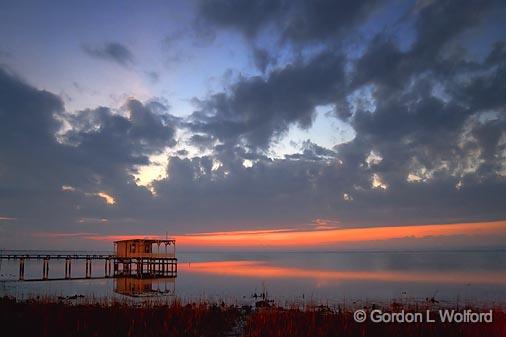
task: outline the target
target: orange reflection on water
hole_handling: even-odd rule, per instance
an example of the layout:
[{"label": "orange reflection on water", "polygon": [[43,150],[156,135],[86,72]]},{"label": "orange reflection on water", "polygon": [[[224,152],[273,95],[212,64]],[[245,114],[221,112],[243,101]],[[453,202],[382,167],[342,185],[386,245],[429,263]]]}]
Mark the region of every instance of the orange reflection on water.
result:
[{"label": "orange reflection on water", "polygon": [[212,274],[222,276],[230,276],[250,278],[279,278],[302,279],[314,279],[321,282],[330,281],[369,281],[402,282],[437,283],[472,284],[506,284],[506,273],[486,272],[451,271],[411,271],[407,272],[393,271],[371,271],[339,270],[311,269],[292,267],[275,266],[262,261],[213,261],[211,262],[196,262],[188,264],[183,263],[178,265],[179,270],[190,273]]}]

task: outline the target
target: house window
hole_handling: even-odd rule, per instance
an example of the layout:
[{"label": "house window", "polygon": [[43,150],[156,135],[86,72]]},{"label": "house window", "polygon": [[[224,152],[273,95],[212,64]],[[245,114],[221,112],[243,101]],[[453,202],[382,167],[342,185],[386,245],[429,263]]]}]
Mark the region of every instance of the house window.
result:
[{"label": "house window", "polygon": [[145,253],[150,253],[150,245],[145,245]]},{"label": "house window", "polygon": [[135,253],[136,251],[136,247],[135,243],[134,243],[130,245],[130,253]]}]

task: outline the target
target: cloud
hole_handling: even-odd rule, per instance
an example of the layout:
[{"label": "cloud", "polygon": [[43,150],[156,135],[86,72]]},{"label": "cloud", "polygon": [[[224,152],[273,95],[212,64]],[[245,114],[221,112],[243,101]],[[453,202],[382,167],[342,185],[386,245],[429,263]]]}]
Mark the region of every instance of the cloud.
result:
[{"label": "cloud", "polygon": [[269,65],[275,63],[276,61],[274,57],[272,57],[266,49],[259,48],[255,48],[253,51],[253,59],[256,67],[264,73]]},{"label": "cloud", "polygon": [[337,153],[332,150],[322,147],[316,144],[311,142],[310,140],[305,140],[302,145],[302,152],[285,156],[285,158],[294,160],[301,159],[310,160],[314,160],[318,161],[327,158],[333,160],[337,157]]},{"label": "cloud", "polygon": [[456,39],[464,33],[480,25],[492,11],[496,9],[497,5],[494,1],[480,1],[440,1],[427,4],[419,10],[413,24],[416,35],[415,40],[407,51],[402,51],[395,41],[399,38],[388,33],[381,32],[375,36],[365,52],[356,64],[356,70],[353,76],[354,86],[359,86],[369,81],[378,85],[398,88],[404,86],[414,74],[432,71],[431,75],[435,77],[451,75],[452,71],[458,71],[470,66],[466,60],[464,54],[451,55],[451,46],[456,44]]},{"label": "cloud", "polygon": [[291,1],[276,0],[272,1],[248,1],[217,0],[213,1],[200,1],[199,13],[200,19],[219,27],[237,30],[250,39],[254,38],[263,30],[271,26],[276,27],[282,40],[296,44],[317,43],[330,40],[349,29],[369,15],[377,6],[377,1],[366,0],[352,1],[334,1],[330,0],[316,1],[305,1],[301,0]]},{"label": "cloud", "polygon": [[284,24],[283,38],[289,41],[300,44],[311,43],[319,43],[333,39],[340,34],[349,32],[357,23],[361,22],[378,7],[378,2],[373,0],[346,1],[342,1],[322,0],[324,1],[299,1],[294,3],[292,8],[293,12]]},{"label": "cloud", "polygon": [[[201,18],[222,28],[240,32],[251,40],[258,39],[262,27],[272,26],[281,46],[294,45],[282,52],[291,54],[282,62],[271,59],[272,49],[257,46],[257,65],[263,74],[252,76],[244,73],[224,89],[195,99],[195,112],[187,118],[174,118],[164,102],[128,99],[122,108],[96,107],[69,114],[58,96],[30,85],[1,69],[0,75],[0,214],[16,218],[16,226],[22,229],[59,232],[70,225],[76,232],[104,234],[148,233],[169,231],[180,233],[277,228],[301,228],[319,219],[338,219],[341,228],[405,226],[432,223],[460,223],[506,219],[506,153],[505,44],[500,41],[480,50],[482,58],[463,51],[476,48],[466,34],[483,39],[483,25],[498,4],[491,2],[429,1],[401,19],[400,29],[413,28],[413,40],[407,43],[399,29],[379,29],[371,38],[362,40],[360,50],[351,50],[335,41],[366,21],[375,19],[373,2],[217,2],[201,3]],[[273,157],[269,150],[295,126],[309,129],[320,106],[331,106],[333,115],[355,131],[354,139],[327,149],[308,139],[298,153]],[[157,155],[168,153],[166,173],[152,183],[149,190],[136,184],[135,175]],[[123,65],[132,65],[131,52],[125,61],[114,60]],[[197,154],[183,147],[188,144],[198,148]],[[330,20],[330,13],[343,20]],[[106,203],[109,195],[115,202]]]},{"label": "cloud", "polygon": [[248,36],[252,37],[257,34],[258,30],[270,20],[274,20],[281,12],[283,8],[283,1],[276,0],[272,1],[267,0],[255,1],[251,1],[243,0],[239,1],[219,0],[211,1],[200,1],[199,5],[200,19],[225,27],[236,28]]},{"label": "cloud", "polygon": [[[157,104],[128,100],[123,109],[126,116],[116,113],[105,107],[86,110],[73,114],[66,113],[62,101],[54,94],[36,89],[2,69],[0,73],[0,152],[0,214],[7,214],[18,219],[18,226],[35,226],[43,228],[75,223],[81,218],[106,218],[110,216],[121,218],[131,216],[123,210],[148,202],[150,193],[145,189],[136,187],[133,175],[138,166],[149,163],[149,155],[158,154],[166,148],[175,145],[175,130],[169,115],[159,115],[156,108]],[[105,203],[102,196],[113,195],[115,203]],[[60,134],[63,120],[71,129]]]},{"label": "cloud", "polygon": [[[498,96],[506,82],[504,72],[503,43],[496,43],[482,62],[448,50],[463,33],[475,29],[475,35],[495,5],[492,1],[480,3],[443,1],[431,3],[420,9],[414,19],[416,38],[409,48],[401,48],[396,37],[389,32],[381,32],[367,44],[364,53],[356,59],[347,60],[346,55],[330,44],[314,57],[276,68],[264,77],[241,78],[224,91],[199,102],[201,108],[194,114],[190,128],[219,140],[223,144],[215,147],[216,157],[224,164],[217,172],[209,172],[209,182],[201,159],[174,163],[175,177],[186,177],[189,187],[194,179],[211,190],[218,184],[214,193],[224,195],[223,188],[236,178],[245,186],[224,188],[227,195],[237,190],[252,192],[246,195],[238,194],[228,202],[245,214],[251,214],[241,203],[260,206],[266,219],[256,216],[257,221],[309,221],[321,214],[337,217],[345,223],[392,223],[452,222],[464,219],[502,219],[505,215],[500,205],[506,201],[500,191],[506,187],[505,118],[505,99]],[[273,161],[261,158],[244,174],[241,165],[245,153],[236,149],[242,147],[262,153],[294,124],[304,127],[311,125],[315,106],[335,104],[337,116],[345,116],[357,135],[350,143],[338,145],[324,156],[315,154],[310,147],[297,154]],[[352,101],[358,92],[369,92],[372,102],[367,108]],[[382,161],[369,165],[367,159],[373,153],[380,154]],[[171,180],[159,186],[161,190],[173,188]],[[247,33],[256,31],[249,26],[238,27]],[[329,28],[322,36],[334,34],[333,28]],[[221,172],[227,176],[223,181],[215,175]],[[213,206],[221,212],[227,211],[219,205]],[[264,186],[265,192],[257,191],[258,186]],[[283,219],[275,213],[283,212]],[[227,27],[238,28],[230,23]]]},{"label": "cloud", "polygon": [[134,64],[134,55],[127,47],[122,44],[115,42],[106,42],[103,46],[97,47],[93,47],[88,45],[84,45],[83,47],[84,52],[90,56],[95,58],[113,62],[125,67],[128,67]]},{"label": "cloud", "polygon": [[152,83],[157,83],[160,79],[160,74],[158,72],[154,71],[149,71],[144,73],[146,74],[146,75]]},{"label": "cloud", "polygon": [[279,138],[287,131],[290,124],[295,123],[304,128],[310,127],[315,114],[315,108],[319,105],[335,103],[342,97],[344,82],[343,57],[332,53],[320,55],[308,62],[301,61],[271,72],[267,78],[260,77],[242,78],[230,88],[228,92],[218,93],[198,102],[200,110],[193,114],[193,119],[189,125],[193,131],[207,133],[226,143],[230,142],[235,143],[243,141],[248,146],[252,148],[267,148],[272,140]]}]

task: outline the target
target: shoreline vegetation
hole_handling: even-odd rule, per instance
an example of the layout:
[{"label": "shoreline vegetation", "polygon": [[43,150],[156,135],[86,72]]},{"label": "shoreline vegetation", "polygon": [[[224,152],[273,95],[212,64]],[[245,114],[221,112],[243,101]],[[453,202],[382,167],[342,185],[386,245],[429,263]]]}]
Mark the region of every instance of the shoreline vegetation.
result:
[{"label": "shoreline vegetation", "polygon": [[[354,317],[354,308],[341,306],[331,307],[323,305],[283,307],[267,301],[259,301],[256,306],[242,306],[209,302],[183,303],[178,300],[167,303],[151,302],[147,301],[131,304],[113,301],[99,302],[85,298],[73,303],[66,300],[48,297],[24,300],[5,296],[0,299],[0,323],[5,336],[92,336],[101,337],[128,336],[132,337],[149,336],[243,336],[247,337],[292,336],[404,336],[440,336],[444,337],[463,336],[483,336],[492,337],[506,336],[506,312],[503,306],[491,308],[493,313],[493,323],[468,323],[428,322],[406,323],[375,323],[368,320],[363,323],[356,323]],[[364,308],[368,314],[379,309],[386,313],[402,312],[413,313],[428,310],[451,309],[460,312],[471,309],[477,312],[484,312],[484,309],[469,307],[450,307],[427,304],[426,306],[393,303],[379,307],[372,306]]]}]

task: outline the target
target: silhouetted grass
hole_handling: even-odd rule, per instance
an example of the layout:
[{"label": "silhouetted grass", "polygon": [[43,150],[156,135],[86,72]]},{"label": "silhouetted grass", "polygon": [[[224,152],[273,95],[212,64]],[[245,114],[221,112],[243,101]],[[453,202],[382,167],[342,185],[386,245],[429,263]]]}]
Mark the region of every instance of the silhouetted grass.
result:
[{"label": "silhouetted grass", "polygon": [[[245,326],[244,336],[252,337],[299,336],[329,336],[362,337],[366,336],[377,337],[420,337],[424,336],[447,337],[485,337],[501,337],[506,336],[506,313],[501,310],[495,310],[493,315],[494,319],[493,323],[407,323],[374,323],[368,320],[364,323],[355,323],[352,310],[341,310],[333,311],[323,307],[305,310],[276,308],[266,308],[251,313],[247,318]],[[406,308],[406,312],[419,312],[419,310],[413,311]],[[382,312],[388,312],[390,308],[386,308]]]},{"label": "silhouetted grass", "polygon": [[70,305],[62,302],[34,301],[17,302],[13,299],[3,298],[0,302],[0,322],[2,336],[102,336],[106,337],[123,336],[222,336],[224,332],[230,331],[239,316],[239,311],[235,308],[201,303],[184,305],[176,301],[166,305],[143,305],[139,307],[120,303],[113,303],[109,305],[99,304],[84,304]]},{"label": "silhouetted grass", "polygon": [[[59,336],[108,336],[245,336],[249,337],[292,336],[332,336],[411,337],[428,336],[455,337],[498,337],[506,336],[506,312],[501,308],[494,309],[494,323],[373,323],[368,320],[364,323],[355,323],[352,309],[332,308],[324,306],[308,306],[303,309],[295,308],[285,308],[268,305],[256,309],[249,307],[238,307],[233,305],[202,303],[183,304],[177,300],[166,304],[147,302],[132,304],[117,302],[88,303],[84,300],[74,304],[49,298],[35,300],[21,301],[5,297],[0,300],[0,320],[2,336],[42,336],[46,337]],[[407,312],[419,312],[426,309],[407,305],[401,308],[396,303],[381,309],[385,312],[397,312],[403,308]]]}]

